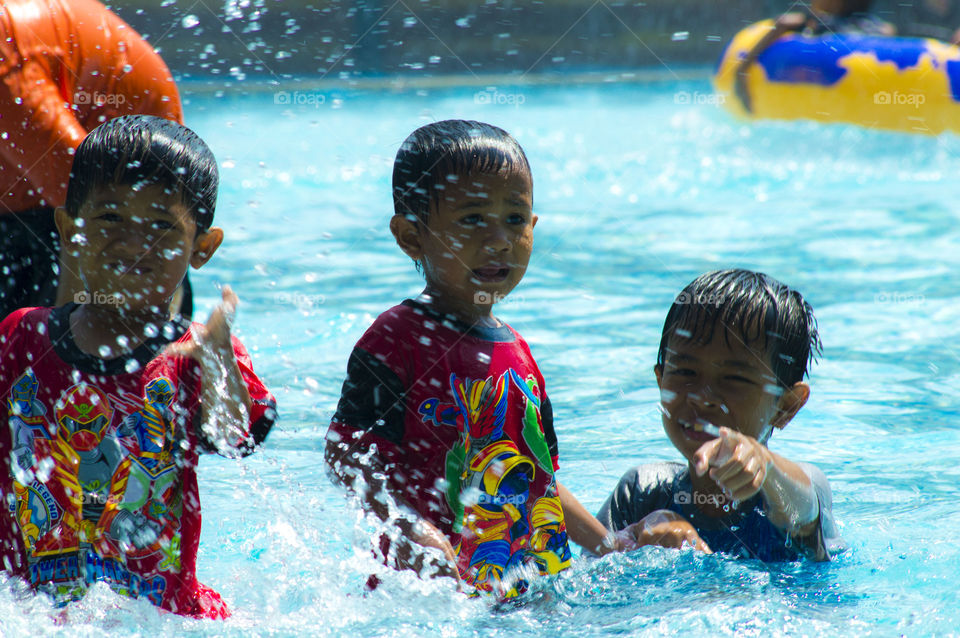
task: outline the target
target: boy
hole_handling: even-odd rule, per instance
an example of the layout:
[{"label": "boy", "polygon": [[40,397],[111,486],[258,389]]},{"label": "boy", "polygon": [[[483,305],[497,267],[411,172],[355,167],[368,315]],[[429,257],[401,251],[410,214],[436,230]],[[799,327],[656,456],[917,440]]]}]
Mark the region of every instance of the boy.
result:
[{"label": "boy", "polygon": [[364,507],[394,527],[380,542],[384,557],[398,567],[455,578],[470,591],[509,597],[525,591],[532,576],[557,573],[571,564],[568,537],[594,553],[607,553],[657,541],[676,546],[699,541],[688,524],[672,514],[658,524],[630,526],[618,536],[610,535],[555,478],[558,453],[551,406],[542,376],[522,336],[492,315],[492,304],[506,296],[523,278],[533,246],[532,180],[528,161],[516,140],[499,128],[477,122],[453,120],[423,126],[406,139],[397,155],[393,177],[394,215],[389,226],[399,246],[423,271],[427,283],[421,295],[384,312],[360,339],[351,355],[341,398],[327,435],[327,460],[335,476],[361,495]]},{"label": "boy", "polygon": [[196,473],[199,449],[231,455],[248,453],[263,441],[276,417],[274,399],[254,374],[247,353],[229,331],[238,297],[228,288],[205,326],[169,318],[169,302],[190,267],[204,266],[223,240],[223,231],[212,226],[218,180],[216,160],[201,139],[180,124],[152,116],[124,116],[102,125],[84,139],[74,157],[65,206],[56,210],[57,229],[76,262],[86,290],[63,307],[18,309],[0,323],[0,385],[5,423],[0,429],[0,566],[63,603],[80,598],[92,583],[102,581],[121,594],[145,598],[164,609],[194,617],[224,617],[230,614],[218,594],[197,582],[195,571],[201,519]]},{"label": "boy", "polygon": [[798,292],[765,275],[744,270],[727,270],[705,274],[691,282],[674,301],[664,324],[655,373],[661,394],[662,422],[669,439],[688,462],[643,464],[625,474],[597,516],[611,531],[620,529],[663,507],[687,518],[712,550],[769,561],[796,560],[805,554],[822,561],[843,547],[833,519],[830,488],[823,474],[812,465],[798,464],[770,451],[766,444],[773,430],[784,428],[807,400],[810,386],[802,381],[812,358],[821,351],[813,310]]}]

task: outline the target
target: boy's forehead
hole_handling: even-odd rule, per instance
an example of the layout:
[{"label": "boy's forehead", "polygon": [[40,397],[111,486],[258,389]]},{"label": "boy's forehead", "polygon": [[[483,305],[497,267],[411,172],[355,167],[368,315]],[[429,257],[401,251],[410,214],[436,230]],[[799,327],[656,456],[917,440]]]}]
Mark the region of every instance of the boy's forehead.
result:
[{"label": "boy's forehead", "polygon": [[525,172],[509,171],[503,171],[495,173],[471,173],[467,175],[451,175],[436,185],[440,200],[452,201],[459,199],[489,199],[496,196],[505,196],[528,200],[532,198],[532,184],[529,176]]},{"label": "boy's forehead", "polygon": [[668,340],[666,350],[666,359],[673,363],[691,362],[696,363],[707,363],[729,367],[749,368],[765,371],[769,370],[771,358],[764,339],[750,339],[736,331],[718,326],[711,334],[696,334],[688,329],[677,327]]},{"label": "boy's forehead", "polygon": [[133,206],[150,209],[165,213],[172,214],[179,208],[185,208],[181,199],[176,192],[160,184],[149,184],[136,187],[122,184],[109,184],[92,190],[86,200],[86,205],[99,206],[108,206],[118,208],[129,207]]}]

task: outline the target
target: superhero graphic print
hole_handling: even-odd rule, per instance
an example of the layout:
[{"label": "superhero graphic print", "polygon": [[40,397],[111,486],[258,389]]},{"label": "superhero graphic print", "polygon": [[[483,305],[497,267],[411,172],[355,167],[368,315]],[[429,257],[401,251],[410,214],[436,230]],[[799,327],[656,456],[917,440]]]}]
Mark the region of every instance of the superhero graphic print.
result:
[{"label": "superhero graphic print", "polygon": [[[27,553],[30,582],[63,602],[79,598],[92,582],[104,581],[121,594],[135,597],[144,595],[159,605],[167,584],[163,572],[180,572],[180,518],[183,508],[183,491],[177,470],[175,421],[169,406],[177,390],[169,378],[157,377],[147,383],[142,397],[109,395],[94,385],[82,382],[63,391],[50,414],[36,397],[40,387],[34,372],[28,369],[14,384],[6,403],[13,437],[12,466],[14,499],[8,502]],[[130,560],[139,560],[136,571],[128,569]],[[155,566],[145,574],[143,567],[151,562]]]}]

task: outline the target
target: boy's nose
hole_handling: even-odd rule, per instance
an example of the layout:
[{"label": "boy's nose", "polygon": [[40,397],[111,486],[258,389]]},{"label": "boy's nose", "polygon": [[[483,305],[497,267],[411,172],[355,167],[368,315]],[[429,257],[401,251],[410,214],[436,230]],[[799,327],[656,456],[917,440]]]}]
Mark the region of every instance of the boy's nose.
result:
[{"label": "boy's nose", "polygon": [[706,410],[713,410],[722,409],[722,399],[714,393],[709,386],[704,386],[696,391],[688,393],[688,397],[698,406]]},{"label": "boy's nose", "polygon": [[485,248],[491,253],[509,250],[512,244],[507,234],[503,229],[493,225],[485,241]]}]

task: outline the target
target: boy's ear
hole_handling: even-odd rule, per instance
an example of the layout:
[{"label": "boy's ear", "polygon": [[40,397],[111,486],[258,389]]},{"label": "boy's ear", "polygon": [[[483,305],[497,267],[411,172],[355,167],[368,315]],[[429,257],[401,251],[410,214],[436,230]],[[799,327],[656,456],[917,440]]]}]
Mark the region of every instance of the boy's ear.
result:
[{"label": "boy's ear", "polygon": [[419,230],[416,222],[409,220],[406,215],[396,214],[391,218],[390,225],[390,229],[398,245],[405,254],[415,261],[419,261],[423,255],[423,249],[421,243]]},{"label": "boy's ear", "polygon": [[662,382],[662,378],[663,368],[659,365],[655,365],[653,369],[657,382],[658,388],[661,387]]},{"label": "boy's ear", "polygon": [[76,249],[73,247],[74,243],[70,240],[76,233],[76,223],[73,217],[71,217],[64,207],[60,206],[55,209],[54,220],[59,234],[61,245],[67,249],[71,256],[76,256]]},{"label": "boy's ear", "polygon": [[224,233],[222,229],[218,227],[211,227],[206,231],[198,234],[194,241],[192,253],[190,257],[190,264],[193,268],[198,269],[208,262],[221,244],[224,238]]},{"label": "boy's ear", "polygon": [[808,384],[802,381],[796,383],[791,387],[786,389],[780,397],[777,404],[777,411],[771,422],[774,428],[783,429],[806,403],[810,395],[810,388]]}]

